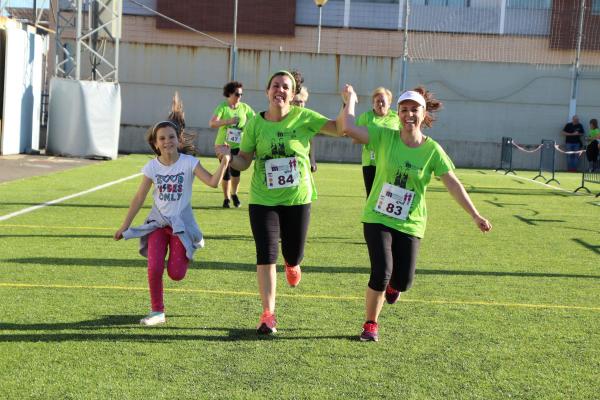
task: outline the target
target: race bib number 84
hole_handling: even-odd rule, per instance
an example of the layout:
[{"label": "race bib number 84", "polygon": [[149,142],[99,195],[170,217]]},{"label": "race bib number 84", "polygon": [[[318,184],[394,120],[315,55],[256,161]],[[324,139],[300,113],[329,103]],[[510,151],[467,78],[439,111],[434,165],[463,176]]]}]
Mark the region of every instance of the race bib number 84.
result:
[{"label": "race bib number 84", "polygon": [[380,213],[390,217],[402,220],[406,220],[412,203],[414,199],[414,192],[400,187],[385,183],[383,186],[374,210]]},{"label": "race bib number 84", "polygon": [[290,157],[284,158],[266,160],[265,167],[267,186],[270,189],[275,189],[298,186],[299,182],[299,174],[297,160],[295,157]]}]

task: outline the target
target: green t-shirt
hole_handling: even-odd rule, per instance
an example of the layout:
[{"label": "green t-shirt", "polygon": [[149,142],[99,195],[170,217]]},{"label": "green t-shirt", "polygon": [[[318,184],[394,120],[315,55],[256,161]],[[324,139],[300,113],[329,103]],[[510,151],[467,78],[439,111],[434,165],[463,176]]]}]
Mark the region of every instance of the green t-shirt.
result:
[{"label": "green t-shirt", "polygon": [[[257,115],[248,122],[245,128],[240,149],[244,152],[249,153],[255,152],[254,168],[250,186],[249,203],[269,206],[280,205],[300,205],[309,203],[316,198],[316,190],[310,168],[309,152],[310,148],[310,141],[329,119],[310,109],[291,106],[290,111],[282,121],[274,122],[265,120],[262,114]],[[267,175],[266,168],[267,162],[269,166],[269,175]]]},{"label": "green t-shirt", "polygon": [[[391,109],[390,109],[385,116],[377,116],[372,109],[359,115],[356,121],[356,126],[370,126],[383,127],[397,130],[401,129],[401,125],[397,112]],[[361,162],[362,166],[376,166],[375,154],[369,145],[362,145],[362,151]]]},{"label": "green t-shirt", "polygon": [[588,133],[588,138],[589,140],[600,139],[600,129],[597,128],[597,129],[590,130]]},{"label": "green t-shirt", "polygon": [[228,140],[227,131],[228,128],[234,128],[242,130],[247,123],[248,120],[252,118],[255,114],[254,110],[247,104],[240,102],[234,110],[229,105],[227,101],[222,101],[216,108],[212,114],[222,120],[227,120],[237,116],[239,119],[238,125],[230,125],[232,126],[224,125],[219,128],[215,141],[215,145],[220,145],[226,143],[233,149],[239,148],[241,143]]},{"label": "green t-shirt", "polygon": [[[386,128],[369,127],[369,143],[376,153],[376,173],[372,190],[367,200],[363,213],[362,222],[371,223],[378,223],[416,237],[422,238],[425,232],[427,216],[425,197],[426,189],[431,179],[432,173],[436,176],[444,175],[455,168],[452,162],[439,144],[429,136],[420,147],[413,148],[406,146],[397,131]],[[384,182],[414,192],[414,196],[406,219],[402,220],[382,214],[374,209],[378,204]],[[387,203],[384,198],[383,204]]]}]

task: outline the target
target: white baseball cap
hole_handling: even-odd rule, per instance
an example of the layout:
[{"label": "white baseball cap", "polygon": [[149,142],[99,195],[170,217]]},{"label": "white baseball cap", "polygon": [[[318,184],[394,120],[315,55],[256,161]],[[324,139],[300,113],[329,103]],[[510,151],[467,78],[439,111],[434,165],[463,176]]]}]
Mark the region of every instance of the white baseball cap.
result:
[{"label": "white baseball cap", "polygon": [[404,101],[411,100],[416,102],[423,107],[426,108],[426,102],[423,96],[419,93],[415,91],[405,91],[398,99],[397,104],[399,104]]}]

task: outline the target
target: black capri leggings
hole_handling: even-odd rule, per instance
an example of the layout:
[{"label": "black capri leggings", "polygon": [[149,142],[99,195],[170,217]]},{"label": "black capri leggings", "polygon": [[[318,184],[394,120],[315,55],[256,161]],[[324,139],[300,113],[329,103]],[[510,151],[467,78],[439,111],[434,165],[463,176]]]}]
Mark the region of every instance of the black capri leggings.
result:
[{"label": "black capri leggings", "polygon": [[369,197],[369,195],[371,191],[375,176],[376,172],[376,167],[374,166],[362,166],[363,178],[366,191],[366,197]]},{"label": "black capri leggings", "polygon": [[276,264],[278,256],[278,242],[281,237],[282,253],[285,261],[290,265],[299,265],[303,258],[305,244],[310,218],[311,203],[307,204],[290,206],[266,206],[253,204],[249,205],[250,222],[256,246],[257,265]]},{"label": "black capri leggings", "polygon": [[363,223],[364,235],[368,248],[369,255],[371,263],[371,272],[368,286],[375,291],[384,291],[389,282],[391,287],[402,292],[407,291],[412,285],[414,279],[416,267],[416,261],[420,243],[420,239],[415,237],[380,224],[370,223]]},{"label": "black capri leggings", "polygon": [[[227,167],[224,174],[222,180],[227,181],[229,181],[231,177],[239,177],[241,172],[235,169],[230,166],[231,162],[230,162]],[[231,154],[233,155],[237,155],[241,149],[237,148],[235,149],[231,149]]]}]

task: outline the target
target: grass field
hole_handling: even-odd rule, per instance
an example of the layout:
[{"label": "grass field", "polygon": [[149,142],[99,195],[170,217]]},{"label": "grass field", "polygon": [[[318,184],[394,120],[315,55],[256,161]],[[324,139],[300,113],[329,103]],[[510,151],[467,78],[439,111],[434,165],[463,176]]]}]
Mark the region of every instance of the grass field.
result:
[{"label": "grass field", "polygon": [[[518,172],[517,178],[485,170],[461,170],[457,172],[479,209],[495,225],[492,233],[483,236],[437,180],[428,190],[429,226],[422,244],[414,287],[395,305],[385,305],[380,322],[380,343],[358,342],[364,311],[364,293],[370,268],[359,221],[364,199],[360,165],[320,164],[316,175],[319,198],[314,204],[300,287],[291,290],[279,268],[278,306],[279,332],[274,338],[259,338],[254,331],[261,310],[256,288],[254,248],[245,203],[241,209],[221,210],[221,193],[197,182],[193,199],[196,217],[206,236],[206,249],[200,250],[185,280],[178,282],[164,281],[168,324],[150,329],[137,324],[149,307],[145,262],[137,253],[137,240],[114,242],[111,235],[121,223],[140,178],[135,178],[0,222],[0,399],[167,399],[294,398],[344,399],[365,398],[436,399],[600,399],[600,198],[569,193],[580,184],[580,175],[557,174],[563,191],[528,181],[534,172]],[[149,157],[138,155],[49,175],[0,184],[0,216],[138,173]],[[246,200],[250,172],[242,174],[242,201]],[[213,160],[201,159],[211,171],[217,166]],[[147,206],[139,214],[136,223],[149,211]]]}]

